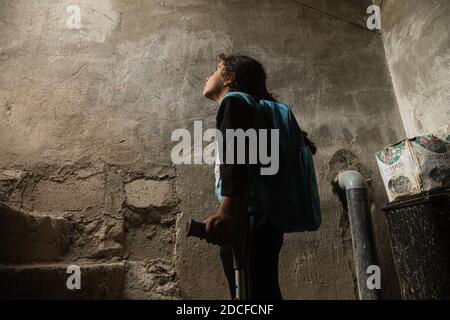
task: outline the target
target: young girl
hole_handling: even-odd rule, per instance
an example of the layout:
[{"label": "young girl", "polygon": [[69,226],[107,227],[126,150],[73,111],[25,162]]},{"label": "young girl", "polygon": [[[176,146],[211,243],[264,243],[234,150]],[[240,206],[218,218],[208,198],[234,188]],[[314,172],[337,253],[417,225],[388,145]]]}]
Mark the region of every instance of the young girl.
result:
[{"label": "young girl", "polygon": [[[251,128],[255,114],[253,107],[240,99],[232,96],[224,97],[229,91],[239,91],[251,95],[256,101],[263,99],[276,101],[266,88],[266,74],[261,64],[253,58],[242,55],[236,55],[226,56],[221,53],[217,67],[213,74],[206,79],[203,96],[216,102],[219,107],[216,119],[216,128],[221,131],[224,141],[227,129],[241,129],[245,131]],[[248,176],[247,164],[238,164],[231,164],[225,163],[218,165],[216,172],[216,182],[220,177],[221,183],[220,193],[221,201],[217,213],[203,221],[206,225],[206,240],[211,243],[220,245],[220,255],[229,286],[231,298],[235,300],[235,280],[234,276],[232,248],[226,244],[236,223],[239,206],[239,202],[243,197]],[[282,299],[278,278],[278,263],[279,255],[283,242],[283,232],[268,220],[260,221],[263,213],[252,210],[251,214],[254,216],[253,243],[249,249],[250,255],[250,262],[249,266],[251,299]],[[222,145],[227,145],[226,140]]]},{"label": "young girl", "polygon": [[[266,85],[266,74],[261,63],[250,57],[243,55],[234,55],[226,56],[221,53],[217,67],[213,74],[207,78],[203,92],[203,96],[216,102],[219,107],[216,119],[216,127],[222,134],[224,140],[222,145],[227,146],[226,135],[226,129],[262,129],[253,127],[255,112],[254,108],[239,98],[230,96],[224,97],[229,91],[239,91],[249,94],[257,101],[262,99],[276,101],[268,91]],[[235,277],[233,267],[233,252],[231,247],[226,244],[236,224],[240,200],[244,198],[248,176],[248,164],[236,164],[235,160],[232,164],[226,162],[216,166],[216,181],[221,180],[220,194],[221,202],[216,214],[203,221],[206,225],[206,240],[211,243],[220,245],[220,255],[230,290],[231,298],[235,299]],[[251,295],[249,299],[282,299],[278,278],[278,258],[283,242],[283,232],[268,219],[262,219],[262,211],[254,208],[262,207],[253,199],[253,203],[249,203],[249,213],[254,219],[252,234],[253,239],[250,243],[249,254],[249,283]],[[316,149],[312,142],[305,138],[306,143],[314,154]],[[221,152],[221,159],[226,159],[225,148]],[[246,155],[249,155],[248,145],[246,145]]]}]

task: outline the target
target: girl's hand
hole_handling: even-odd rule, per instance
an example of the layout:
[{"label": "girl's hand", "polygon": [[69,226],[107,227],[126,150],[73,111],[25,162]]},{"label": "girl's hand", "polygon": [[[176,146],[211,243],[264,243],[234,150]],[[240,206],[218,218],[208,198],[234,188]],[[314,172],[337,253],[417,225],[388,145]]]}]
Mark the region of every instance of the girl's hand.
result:
[{"label": "girl's hand", "polygon": [[219,212],[214,215],[209,217],[203,221],[206,225],[205,230],[206,241],[213,244],[218,245],[225,245],[228,241],[230,237],[232,231],[234,227],[235,221],[234,217],[229,215],[221,214]]},{"label": "girl's hand", "polygon": [[237,219],[238,204],[239,198],[237,197],[224,197],[220,206],[216,214],[207,218],[202,222],[206,224],[205,231],[206,241],[213,244],[218,245],[225,245],[229,241]]}]

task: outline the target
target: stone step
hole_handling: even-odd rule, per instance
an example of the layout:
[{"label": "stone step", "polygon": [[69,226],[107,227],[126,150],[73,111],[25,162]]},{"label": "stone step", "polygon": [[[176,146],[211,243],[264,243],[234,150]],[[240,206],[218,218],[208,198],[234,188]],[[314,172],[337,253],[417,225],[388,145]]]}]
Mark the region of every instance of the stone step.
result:
[{"label": "stone step", "polygon": [[70,242],[70,229],[68,221],[61,217],[30,214],[16,208],[0,203],[0,263],[16,263],[39,262],[60,260],[60,259],[68,249]]},{"label": "stone step", "polygon": [[[71,263],[39,264],[8,266],[0,266],[0,299],[62,299],[66,300],[77,299],[117,299],[121,298],[125,273],[125,265],[123,262],[105,263],[87,263],[75,262]],[[69,266],[78,266],[78,272],[76,267],[71,270]],[[79,282],[76,279],[77,274],[79,274]],[[80,289],[74,287],[79,283]]]}]

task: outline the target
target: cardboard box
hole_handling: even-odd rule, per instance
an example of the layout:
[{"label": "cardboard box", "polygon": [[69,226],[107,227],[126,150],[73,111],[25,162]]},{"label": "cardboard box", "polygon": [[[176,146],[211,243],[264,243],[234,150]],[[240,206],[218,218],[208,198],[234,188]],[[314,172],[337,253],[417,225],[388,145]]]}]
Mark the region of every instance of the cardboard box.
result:
[{"label": "cardboard box", "polygon": [[376,158],[388,196],[389,200],[392,201],[400,197],[444,187],[450,187],[450,142],[447,140],[443,140],[431,135],[426,135],[410,139],[403,140],[395,144],[388,146],[381,151],[376,153]]}]

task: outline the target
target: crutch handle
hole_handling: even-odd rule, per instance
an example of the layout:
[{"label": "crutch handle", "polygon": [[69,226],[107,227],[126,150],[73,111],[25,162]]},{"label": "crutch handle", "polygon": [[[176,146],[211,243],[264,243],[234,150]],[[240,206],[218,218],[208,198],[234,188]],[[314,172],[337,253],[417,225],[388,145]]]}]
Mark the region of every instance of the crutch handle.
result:
[{"label": "crutch handle", "polygon": [[186,235],[189,237],[193,236],[202,239],[206,238],[206,224],[193,220],[195,219],[190,218],[186,224],[185,231],[186,229]]}]

